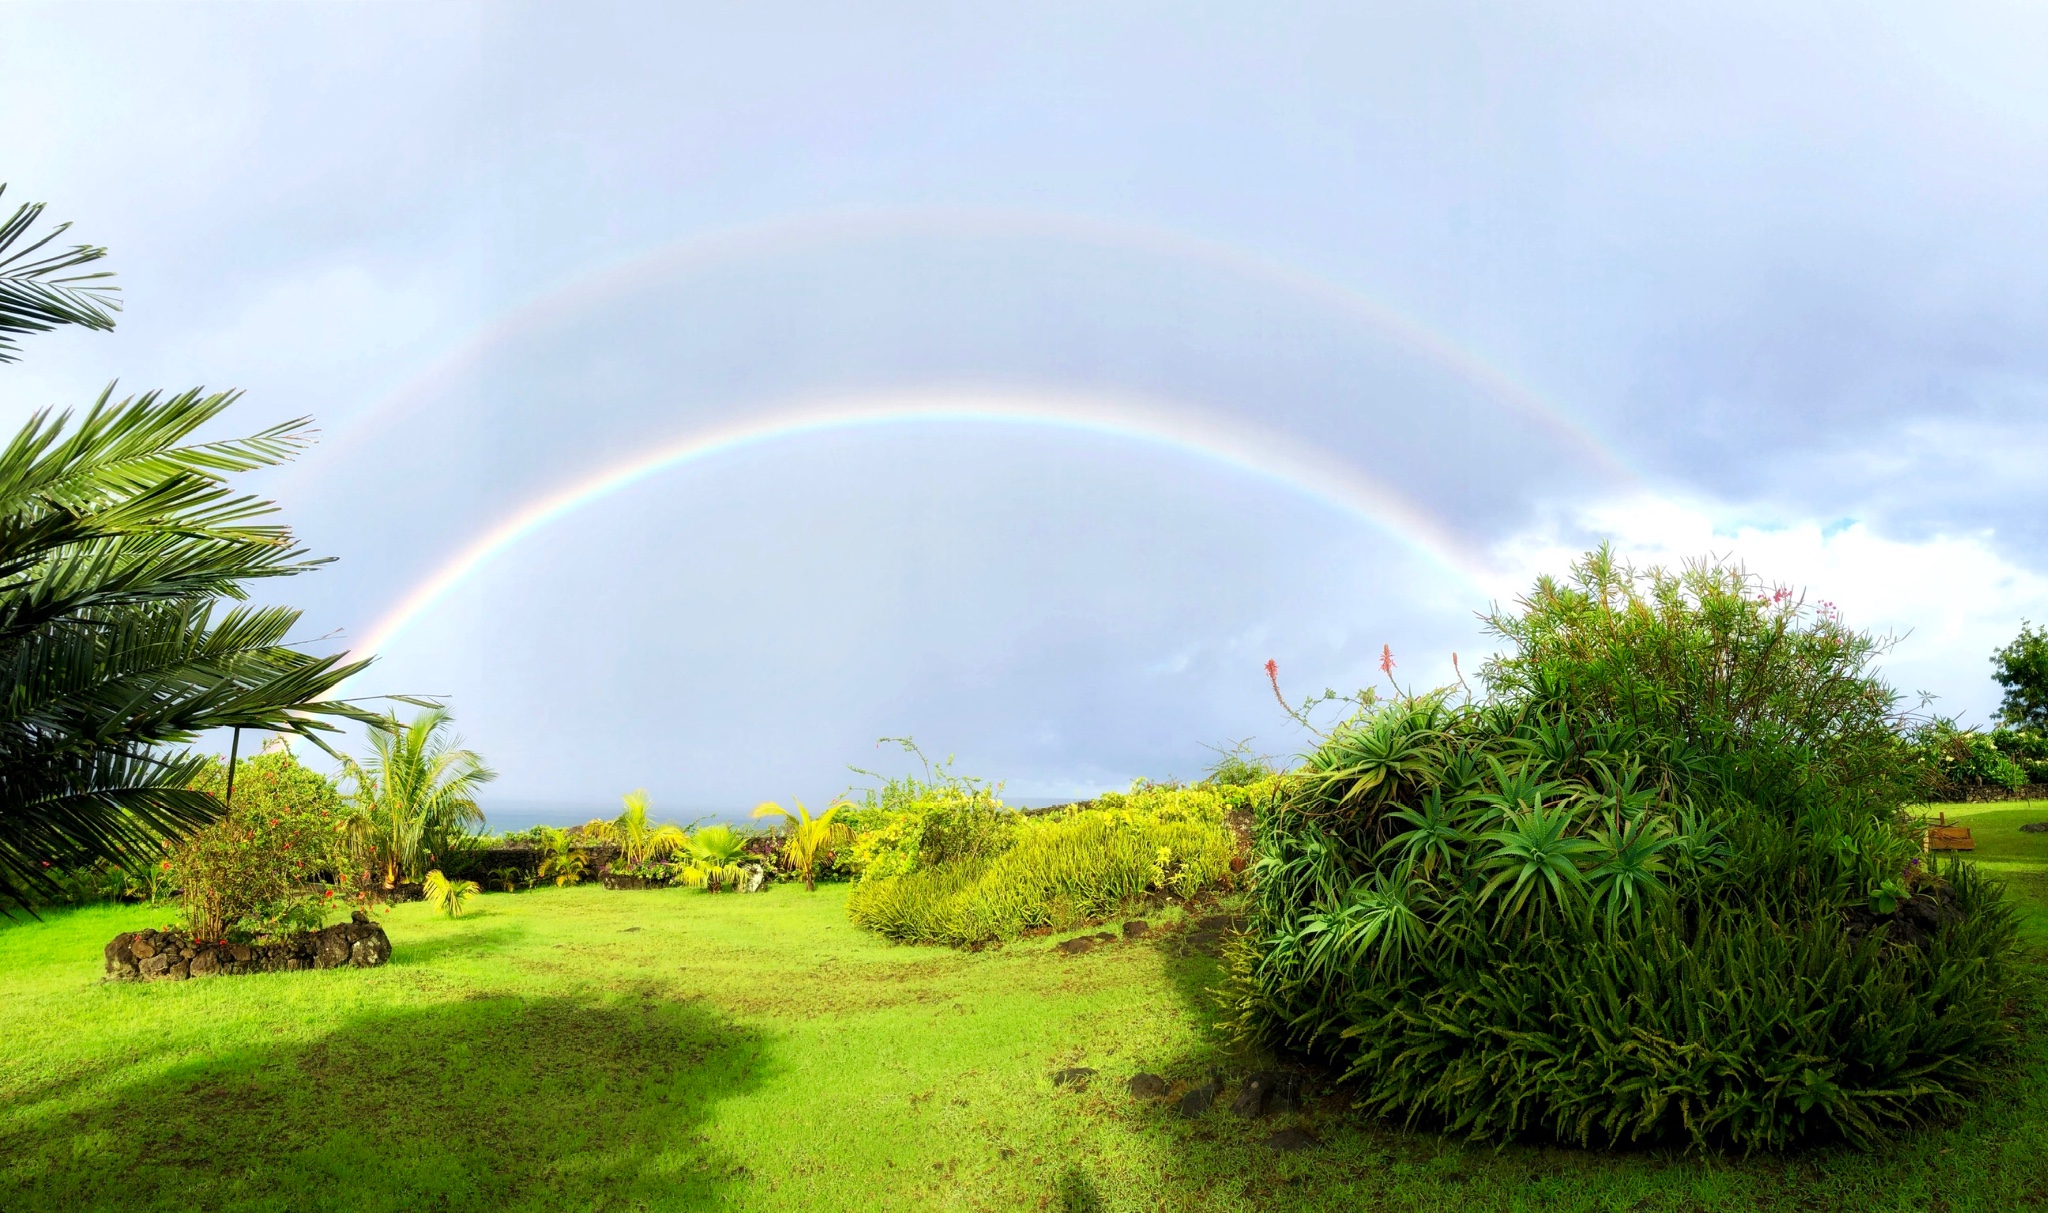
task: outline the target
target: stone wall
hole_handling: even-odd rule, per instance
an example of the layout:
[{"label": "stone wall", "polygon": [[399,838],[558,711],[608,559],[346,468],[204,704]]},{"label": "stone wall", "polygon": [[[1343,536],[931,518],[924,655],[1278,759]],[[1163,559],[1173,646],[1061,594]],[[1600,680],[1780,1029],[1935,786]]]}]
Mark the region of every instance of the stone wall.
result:
[{"label": "stone wall", "polygon": [[393,949],[384,930],[359,909],[347,922],[262,943],[196,943],[183,933],[151,930],[120,933],[105,947],[105,976],[107,980],[182,980],[189,977],[345,967],[372,967],[387,963]]}]

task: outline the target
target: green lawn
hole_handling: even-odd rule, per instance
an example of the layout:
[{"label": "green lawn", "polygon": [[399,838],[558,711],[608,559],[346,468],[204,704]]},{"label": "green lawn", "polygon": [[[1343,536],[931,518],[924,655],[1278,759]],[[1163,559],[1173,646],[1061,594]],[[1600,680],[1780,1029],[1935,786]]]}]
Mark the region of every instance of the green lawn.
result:
[{"label": "green lawn", "polygon": [[[1332,1095],[1287,1121],[1240,1122],[1222,1105],[1193,1122],[1123,1091],[1129,1074],[1152,1069],[1184,1083],[1214,1068],[1239,1075],[1255,1060],[1226,1054],[1210,1031],[1215,961],[1170,943],[1119,942],[1078,958],[1054,953],[1047,939],[976,954],[883,945],[845,923],[843,889],[778,888],[757,896],[578,889],[484,896],[461,921],[433,920],[416,904],[388,916],[396,956],[384,969],[277,974],[140,986],[99,984],[100,948],[115,932],[165,920],[162,908],[87,909],[0,931],[0,1210],[832,1209],[2007,1210],[2048,1206],[2048,1048],[2036,1019],[2005,1091],[1973,1118],[1868,1155],[1827,1150],[1761,1159],[1472,1146],[1355,1120]],[[2048,836],[2017,833],[2029,810],[2002,806],[1972,814],[1984,856],[2036,902],[2033,947],[2048,941]],[[1261,1143],[1283,1123],[1309,1126],[1323,1144],[1283,1155]],[[1049,1074],[1073,1065],[1101,1071],[1085,1091],[1055,1089]]]}]

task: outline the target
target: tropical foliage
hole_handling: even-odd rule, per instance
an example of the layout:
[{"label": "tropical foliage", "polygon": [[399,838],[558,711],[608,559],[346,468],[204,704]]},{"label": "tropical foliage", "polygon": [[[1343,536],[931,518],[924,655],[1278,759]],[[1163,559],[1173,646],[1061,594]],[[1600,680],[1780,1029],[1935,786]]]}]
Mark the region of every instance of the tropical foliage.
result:
[{"label": "tropical foliage", "polygon": [[279,463],[309,440],[301,422],[274,427],[246,440],[190,443],[191,433],[220,415],[234,396],[193,392],[165,398],[152,394],[120,401],[105,396],[82,416],[37,414],[0,454],[0,666],[5,668],[5,710],[0,712],[0,894],[21,901],[42,884],[43,866],[74,867],[104,859],[119,863],[159,851],[164,841],[214,820],[220,801],[191,785],[208,760],[179,749],[203,731],[231,725],[300,735],[326,729],[332,716],[362,717],[356,709],[320,698],[363,664],[304,654],[284,643],[299,613],[277,606],[216,610],[217,599],[241,599],[252,580],[297,574],[320,564],[292,545],[289,530],[264,520],[272,506],[228,489],[225,474]]},{"label": "tropical foliage", "polygon": [[1993,678],[2003,689],[1999,718],[2006,725],[2040,734],[2048,731],[2048,628],[2039,628],[2024,620],[2021,630],[2014,640],[1992,654]]},{"label": "tropical foliage", "polygon": [[[301,764],[287,747],[279,745],[237,764],[232,808],[218,821],[190,833],[160,864],[166,885],[180,889],[186,921],[195,939],[220,939],[235,935],[254,937],[320,925],[329,893],[315,896],[310,886],[331,878],[348,863],[341,833],[345,809],[331,779]],[[194,781],[194,787],[211,795],[225,796],[226,765],[213,759]]]},{"label": "tropical foliage", "polygon": [[540,827],[543,854],[537,869],[538,879],[550,880],[559,887],[568,887],[580,883],[587,871],[588,858],[578,838],[567,831],[552,827]]},{"label": "tropical foliage", "polygon": [[461,747],[460,740],[451,735],[452,718],[445,708],[425,708],[408,724],[392,716],[377,719],[367,733],[373,751],[366,762],[343,758],[345,777],[351,782],[348,835],[369,881],[388,889],[403,881],[418,881],[436,856],[460,844],[483,819],[474,794],[496,775],[476,753]]},{"label": "tropical foliage", "polygon": [[[252,581],[298,574],[317,566],[271,518],[272,504],[230,490],[228,475],[285,462],[312,440],[304,420],[288,422],[243,439],[192,441],[234,401],[234,393],[147,394],[115,401],[110,390],[82,415],[37,413],[0,452],[0,735],[0,900],[22,904],[61,892],[49,872],[133,870],[157,856],[166,842],[217,818],[220,801],[191,785],[207,761],[182,749],[204,731],[232,726],[303,735],[331,727],[329,718],[363,713],[324,697],[362,664],[306,655],[286,642],[300,615],[284,606],[219,608],[220,600],[242,601]],[[64,226],[33,236],[42,208],[31,204],[0,223],[0,362],[16,356],[15,336],[66,324],[111,328],[114,298],[102,272],[73,273],[105,254],[94,246],[49,249]]]},{"label": "tropical foliage", "polygon": [[[17,335],[45,331],[67,324],[105,332],[113,327],[112,311],[119,310],[118,288],[111,285],[109,271],[70,273],[106,256],[105,248],[81,244],[44,251],[71,226],[61,222],[37,237],[32,233],[44,210],[44,204],[21,204],[0,227],[0,362],[14,362],[18,350]],[[0,195],[7,187],[0,182]]]},{"label": "tropical foliage", "polygon": [[1910,738],[1921,769],[1923,794],[1929,800],[1963,800],[1988,789],[2000,789],[2008,793],[2020,793],[2030,784],[2048,784],[2048,733],[2032,728],[1965,729],[1946,719],[1936,719],[1914,728]]},{"label": "tropical foliage", "polygon": [[583,828],[584,837],[593,841],[617,846],[619,854],[617,867],[638,869],[656,862],[683,848],[687,840],[686,830],[671,823],[655,823],[650,820],[648,795],[643,789],[627,793],[623,798],[623,810],[617,818],[593,820]]},{"label": "tropical foliage", "polygon": [[469,899],[480,892],[479,885],[473,881],[448,879],[439,869],[427,872],[422,889],[423,898],[433,912],[444,913],[451,918],[460,916]]},{"label": "tropical foliage", "polygon": [[834,850],[853,841],[849,826],[837,819],[841,811],[852,806],[841,800],[831,805],[821,814],[815,817],[798,801],[794,814],[773,802],[763,802],[752,811],[753,818],[780,816],[784,822],[784,839],[781,855],[787,867],[803,881],[807,890],[814,890],[819,867],[829,861]]},{"label": "tropical foliage", "polygon": [[1013,937],[1030,928],[1060,929],[1102,920],[1151,893],[1187,898],[1231,885],[1236,842],[1225,817],[1274,793],[1275,781],[1244,786],[1182,788],[1143,786],[1049,814],[1028,816],[995,805],[993,823],[980,821],[981,805],[942,795],[935,797],[931,812],[943,828],[929,830],[930,819],[908,811],[860,836],[855,849],[866,848],[867,868],[849,896],[848,911],[855,923],[896,940],[970,946]]},{"label": "tropical foliage", "polygon": [[1253,923],[1232,957],[1234,1024],[1246,1036],[1335,1061],[1370,1111],[1490,1138],[1533,1135],[1583,1142],[1673,1140],[1773,1148],[1816,1136],[1861,1141],[1956,1110],[1992,1076],[2014,978],[2012,917],[1997,891],[1964,867],[1929,873],[1901,808],[1916,779],[1892,693],[1869,670],[1881,643],[1729,566],[1636,572],[1601,550],[1488,622],[1512,648],[1486,669],[1487,698],[1458,704],[1439,692],[1368,709],[1332,733],[1257,823]]},{"label": "tropical foliage", "polygon": [[746,838],[728,825],[714,825],[699,829],[685,840],[687,861],[678,874],[677,880],[686,886],[701,887],[712,893],[725,889],[737,889],[748,875]]}]

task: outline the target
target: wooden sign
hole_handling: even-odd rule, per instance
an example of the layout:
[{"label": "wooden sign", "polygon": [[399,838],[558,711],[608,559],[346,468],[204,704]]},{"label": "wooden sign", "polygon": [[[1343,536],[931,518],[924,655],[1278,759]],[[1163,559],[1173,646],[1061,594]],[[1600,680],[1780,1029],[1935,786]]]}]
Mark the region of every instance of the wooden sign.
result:
[{"label": "wooden sign", "polygon": [[1968,827],[1947,825],[1945,811],[1940,814],[1938,823],[1927,828],[1925,846],[1928,851],[1974,851],[1974,839]]}]

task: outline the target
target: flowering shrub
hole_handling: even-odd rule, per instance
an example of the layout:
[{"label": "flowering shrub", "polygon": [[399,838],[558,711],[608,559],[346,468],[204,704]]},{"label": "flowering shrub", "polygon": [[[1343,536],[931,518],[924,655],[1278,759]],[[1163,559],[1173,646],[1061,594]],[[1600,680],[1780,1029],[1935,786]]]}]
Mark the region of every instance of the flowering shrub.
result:
[{"label": "flowering shrub", "polygon": [[[253,936],[319,927],[329,896],[315,896],[306,886],[346,870],[340,827],[343,806],[331,780],[299,764],[289,750],[281,747],[237,764],[233,806],[219,821],[186,837],[161,864],[166,879],[182,890],[185,916],[195,939],[221,939],[233,934]],[[225,797],[225,764],[215,763],[193,785]]]},{"label": "flowering shrub", "polygon": [[1936,720],[1916,729],[1910,740],[1923,777],[1924,794],[1933,799],[1945,799],[1967,794],[1971,789],[1997,787],[2018,792],[2030,783],[2048,783],[2048,736],[2031,729],[1996,728],[1987,732],[1961,728],[1948,720]]}]

